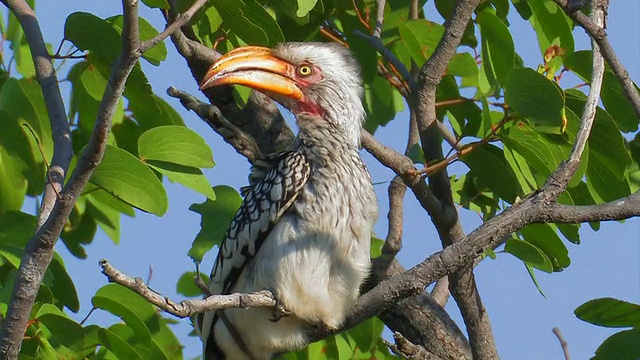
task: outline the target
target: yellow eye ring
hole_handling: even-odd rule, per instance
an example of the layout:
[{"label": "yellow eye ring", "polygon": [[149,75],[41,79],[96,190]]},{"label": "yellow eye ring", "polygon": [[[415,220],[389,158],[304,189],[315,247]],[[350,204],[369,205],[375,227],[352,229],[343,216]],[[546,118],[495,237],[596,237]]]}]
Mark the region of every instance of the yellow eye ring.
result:
[{"label": "yellow eye ring", "polygon": [[297,68],[297,72],[299,76],[305,77],[311,75],[313,71],[312,67],[308,65],[301,65]]}]

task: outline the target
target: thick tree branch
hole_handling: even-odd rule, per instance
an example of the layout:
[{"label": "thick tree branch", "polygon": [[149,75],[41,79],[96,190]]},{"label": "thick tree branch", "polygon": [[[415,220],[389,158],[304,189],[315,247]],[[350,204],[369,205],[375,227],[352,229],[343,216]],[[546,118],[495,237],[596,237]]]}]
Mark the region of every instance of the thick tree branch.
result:
[{"label": "thick tree branch", "polygon": [[[2,325],[2,334],[0,338],[0,359],[17,359],[22,340],[33,304],[46,270],[53,257],[54,246],[77,199],[89,180],[93,171],[103,158],[115,108],[124,90],[126,80],[141,54],[139,37],[137,0],[123,0],[124,19],[122,52],[114,63],[100,106],[91,138],[69,180],[59,193],[59,197],[52,210],[50,215],[31,240],[27,243],[14,286],[6,318]],[[60,94],[52,94],[49,89],[43,93],[48,102],[59,102]],[[34,27],[35,17],[27,12],[22,19],[27,19],[26,26]],[[22,1],[12,0],[12,5],[25,7]],[[39,31],[31,27],[28,31]]]},{"label": "thick tree branch", "polygon": [[141,278],[134,278],[123,273],[113,267],[107,260],[103,259],[99,264],[102,269],[103,274],[107,277],[109,281],[119,284],[135,292],[149,302],[170,314],[182,318],[188,317],[194,314],[198,313],[229,308],[272,307],[276,306],[276,302],[270,291],[262,291],[245,294],[237,293],[226,295],[213,295],[204,299],[184,300],[179,303],[173,301],[167,297],[160,294],[151,289]]},{"label": "thick tree branch", "polygon": [[[479,5],[479,0],[458,0],[451,16],[445,23],[445,32],[433,54],[419,72],[417,95],[412,102],[412,111],[416,112],[418,126],[420,131],[423,150],[427,163],[442,159],[444,154],[441,145],[441,135],[437,125],[435,102],[437,89],[447,65],[455,53],[465,29],[475,8]],[[481,301],[473,275],[473,266],[469,265],[449,275],[449,286],[463,316],[471,344],[474,359],[498,359],[497,353],[488,316]],[[444,247],[461,240],[464,235],[453,200],[449,177],[445,168],[430,176],[430,186],[436,198],[441,202],[444,218],[433,218],[441,240]]]},{"label": "thick tree branch", "polygon": [[192,110],[229,144],[240,154],[244,156],[252,163],[256,160],[265,157],[253,138],[227,120],[222,114],[218,108],[212,105],[204,103],[188,93],[170,87],[167,91],[168,95],[180,99],[181,104],[188,110]]},{"label": "thick tree branch", "polygon": [[57,195],[62,189],[64,181],[73,153],[67,116],[59,87],[56,73],[51,61],[50,55],[45,45],[40,27],[34,12],[25,0],[2,0],[3,4],[15,15],[22,27],[30,49],[35,69],[36,78],[42,90],[46,108],[50,121],[54,146],[54,151],[49,170],[37,222],[38,229],[49,216],[56,201]]},{"label": "thick tree branch", "polygon": [[449,286],[449,277],[441,277],[436,283],[431,291],[431,295],[434,301],[439,305],[444,308],[449,298],[450,293]]},{"label": "thick tree branch", "polygon": [[[635,111],[636,116],[640,118],[640,95],[630,78],[629,73],[623,65],[609,41],[603,25],[591,19],[582,12],[571,7],[568,0],[553,0],[580,26],[588,33],[592,40],[596,42],[603,56],[613,71],[616,77],[620,82],[625,96]],[[599,3],[608,7],[608,1],[601,2],[600,0],[593,1]],[[597,4],[594,8],[598,8]]]}]

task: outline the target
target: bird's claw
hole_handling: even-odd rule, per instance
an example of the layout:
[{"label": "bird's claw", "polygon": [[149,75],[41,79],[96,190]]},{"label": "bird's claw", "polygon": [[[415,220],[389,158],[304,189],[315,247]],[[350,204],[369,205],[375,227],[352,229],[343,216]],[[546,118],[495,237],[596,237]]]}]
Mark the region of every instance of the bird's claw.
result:
[{"label": "bird's claw", "polygon": [[280,320],[284,317],[291,315],[291,311],[287,309],[284,305],[280,300],[281,299],[275,298],[276,304],[273,310],[273,317],[269,320],[273,322],[277,322]]}]

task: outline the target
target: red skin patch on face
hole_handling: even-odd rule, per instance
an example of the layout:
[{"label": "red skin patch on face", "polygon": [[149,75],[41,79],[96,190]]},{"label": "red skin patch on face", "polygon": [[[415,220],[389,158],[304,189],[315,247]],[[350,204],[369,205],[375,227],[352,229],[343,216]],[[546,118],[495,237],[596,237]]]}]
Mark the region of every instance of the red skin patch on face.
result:
[{"label": "red skin patch on face", "polygon": [[[323,75],[321,69],[312,64],[306,63],[302,65],[310,66],[313,70],[311,74],[307,76],[301,76],[295,71],[292,77],[296,82],[300,88],[304,89],[313,84],[323,79]],[[322,107],[315,103],[305,98],[297,103],[296,108],[292,110],[295,113],[304,113],[314,115],[320,117],[324,117],[325,111]]]},{"label": "red skin patch on face", "polygon": [[325,113],[324,109],[318,105],[308,100],[304,100],[297,103],[296,108],[292,110],[296,114],[304,113],[314,115],[320,117],[324,117]]}]

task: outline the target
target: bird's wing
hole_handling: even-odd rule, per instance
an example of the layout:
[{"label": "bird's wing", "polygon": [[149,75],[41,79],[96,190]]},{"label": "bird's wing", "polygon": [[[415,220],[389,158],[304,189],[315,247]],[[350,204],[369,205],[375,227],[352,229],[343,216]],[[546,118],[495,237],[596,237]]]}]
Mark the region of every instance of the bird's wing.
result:
[{"label": "bird's wing", "polygon": [[231,223],[220,248],[216,263],[211,275],[210,291],[215,294],[227,293],[232,289],[246,264],[254,257],[273,226],[290,206],[309,177],[310,167],[308,162],[304,155],[296,151],[286,151],[257,163],[253,168],[249,187],[244,189],[244,200]]}]

